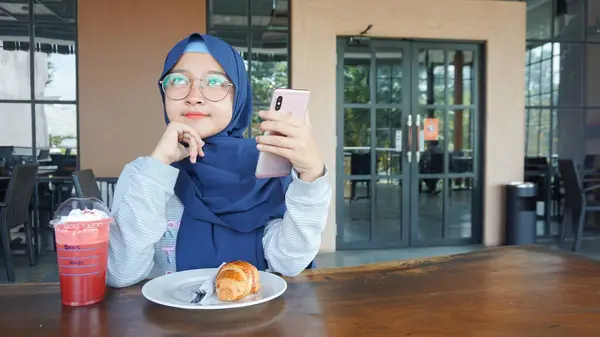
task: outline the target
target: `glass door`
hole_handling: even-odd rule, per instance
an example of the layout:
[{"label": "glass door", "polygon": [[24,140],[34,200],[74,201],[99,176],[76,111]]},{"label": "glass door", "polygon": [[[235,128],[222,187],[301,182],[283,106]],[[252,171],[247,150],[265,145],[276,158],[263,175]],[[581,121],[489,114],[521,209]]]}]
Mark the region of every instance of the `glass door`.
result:
[{"label": "glass door", "polygon": [[474,197],[478,189],[478,132],[479,128],[477,88],[478,46],[467,44],[427,43],[377,39],[355,41],[341,37],[338,41],[337,80],[338,85],[337,96],[338,107],[337,120],[337,245],[339,249],[387,248],[397,247],[470,243],[479,239],[478,227],[471,225],[479,220],[479,198]]},{"label": "glass door", "polygon": [[474,243],[479,240],[481,226],[479,188],[481,182],[479,178],[479,135],[480,125],[478,104],[479,99],[477,86],[479,73],[478,45],[473,44],[413,42],[411,46],[412,75],[411,116],[414,127],[412,134],[412,140],[416,146],[412,148],[415,157],[411,164],[411,245],[449,245]]},{"label": "glass door", "polygon": [[406,153],[408,139],[406,122],[410,105],[410,52],[407,41],[372,40],[365,44],[352,43],[347,39],[338,39],[338,51],[338,87],[338,150],[337,181],[338,247],[343,249],[393,247],[407,246],[409,242],[409,202],[409,172],[406,163]]}]

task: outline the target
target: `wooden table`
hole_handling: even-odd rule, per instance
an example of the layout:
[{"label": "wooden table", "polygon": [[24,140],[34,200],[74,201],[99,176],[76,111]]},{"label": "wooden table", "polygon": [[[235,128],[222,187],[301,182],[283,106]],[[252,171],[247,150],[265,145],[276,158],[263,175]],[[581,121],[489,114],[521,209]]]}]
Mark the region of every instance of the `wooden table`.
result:
[{"label": "wooden table", "polygon": [[323,269],[307,272],[289,281],[288,291],[278,299],[259,306],[225,311],[189,311],[159,306],[149,302],[140,295],[140,286],[111,291],[105,301],[99,305],[82,308],[61,307],[58,284],[0,285],[0,336],[75,336],[79,337],[110,336],[172,336],[384,336],[600,336],[600,262],[565,253],[559,253],[538,247],[517,248],[503,247],[472,253],[431,259],[382,263],[357,267]]}]

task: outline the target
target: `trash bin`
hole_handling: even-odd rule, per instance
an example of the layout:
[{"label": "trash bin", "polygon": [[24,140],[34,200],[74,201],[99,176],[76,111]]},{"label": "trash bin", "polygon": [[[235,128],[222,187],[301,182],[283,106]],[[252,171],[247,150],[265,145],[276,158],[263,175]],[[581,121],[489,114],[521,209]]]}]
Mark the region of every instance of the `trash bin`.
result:
[{"label": "trash bin", "polygon": [[536,226],[537,220],[536,207],[537,187],[534,183],[526,182],[512,182],[506,186],[506,212],[505,217],[506,221],[505,232],[505,241],[506,245],[521,245],[534,244],[536,241]]}]

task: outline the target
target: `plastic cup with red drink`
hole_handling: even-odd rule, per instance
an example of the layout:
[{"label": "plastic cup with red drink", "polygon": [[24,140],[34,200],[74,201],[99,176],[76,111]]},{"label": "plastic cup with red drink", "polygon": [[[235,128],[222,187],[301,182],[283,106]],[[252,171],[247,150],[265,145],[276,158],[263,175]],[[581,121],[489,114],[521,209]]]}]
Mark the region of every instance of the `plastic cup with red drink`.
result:
[{"label": "plastic cup with red drink", "polygon": [[108,207],[101,201],[95,198],[70,198],[58,207],[50,226],[54,228],[55,236],[62,303],[68,306],[81,306],[90,305],[102,301],[105,295],[110,227],[114,220],[110,215]]}]

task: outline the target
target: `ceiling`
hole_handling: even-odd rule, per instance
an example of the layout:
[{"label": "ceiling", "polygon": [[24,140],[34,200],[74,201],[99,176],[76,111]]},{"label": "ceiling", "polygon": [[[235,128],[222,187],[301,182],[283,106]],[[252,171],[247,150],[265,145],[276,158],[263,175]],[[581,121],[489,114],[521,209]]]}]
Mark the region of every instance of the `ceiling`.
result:
[{"label": "ceiling", "polygon": [[[209,16],[210,24],[209,33],[219,37],[243,52],[248,52],[248,39],[251,38],[252,52],[262,54],[287,55],[289,19],[289,0],[251,0],[251,4],[249,0],[209,0]],[[248,33],[248,26],[250,16],[252,32]]]},{"label": "ceiling", "polygon": [[[34,37],[37,51],[51,53],[70,54],[74,53],[74,46],[76,37],[75,14],[75,0],[33,0],[33,14],[35,23]],[[30,1],[24,0],[0,0],[0,48],[7,50],[29,50],[29,21]]]},{"label": "ceiling", "polygon": [[[33,12],[36,23],[40,22],[57,23],[75,23],[75,0],[33,0]],[[0,21],[5,22],[25,22],[29,21],[29,0],[0,0]]]},{"label": "ceiling", "polygon": [[[289,0],[251,0],[251,5],[249,0],[208,0],[209,13],[211,22],[210,33],[223,39],[240,49],[247,50],[249,33],[251,35],[253,52],[263,54],[287,54],[289,15]],[[5,49],[14,49],[29,50],[29,26],[24,24],[29,22],[30,3],[33,3],[32,11],[36,25],[34,34],[36,43],[63,46],[73,46],[76,39],[76,0],[0,0],[0,41]],[[247,29],[250,16],[252,23],[252,32],[248,33]],[[57,47],[44,46],[43,50],[57,49]],[[103,1],[101,0],[84,0],[88,1]]]}]

